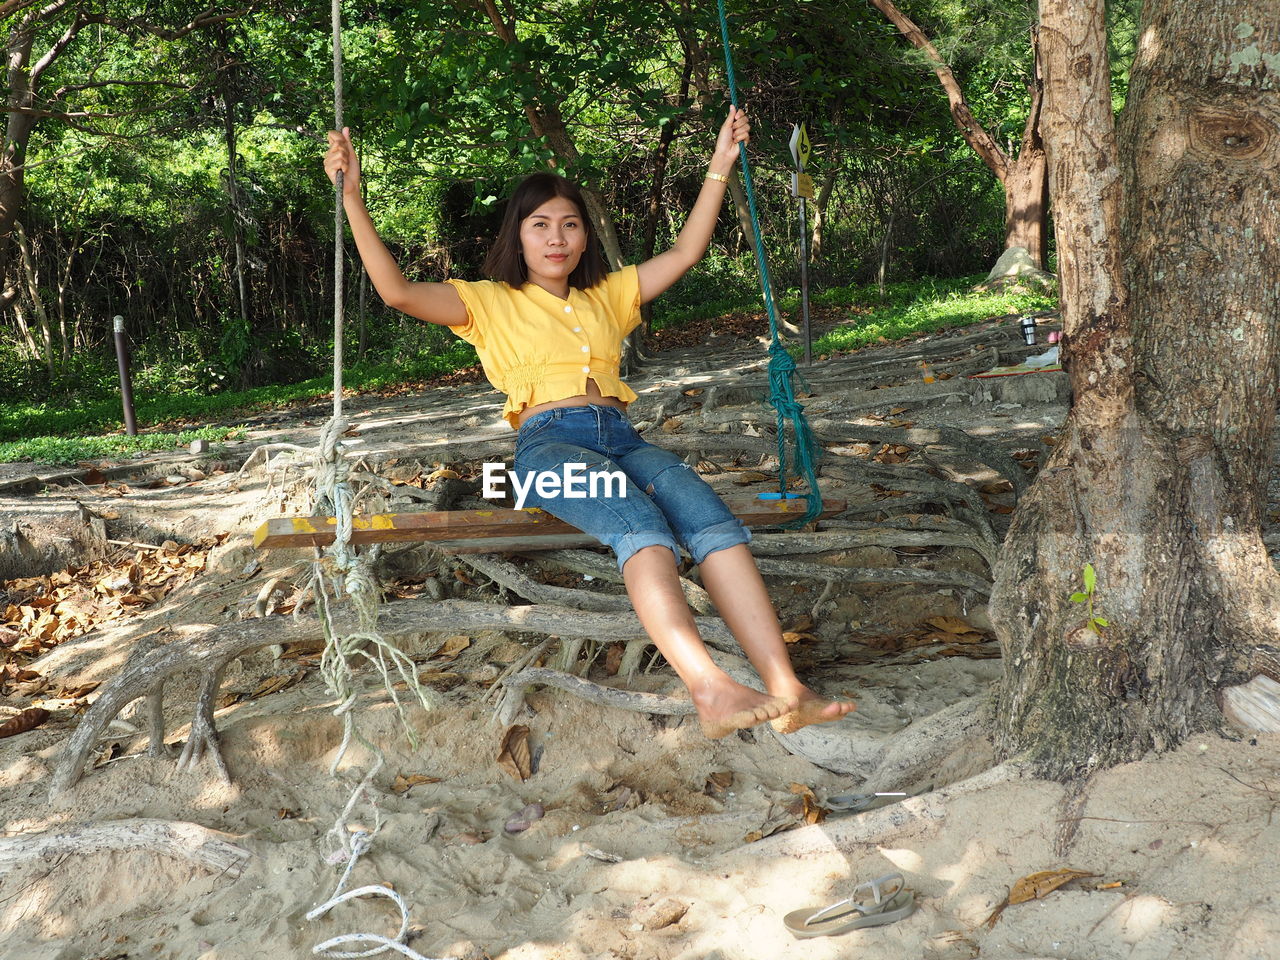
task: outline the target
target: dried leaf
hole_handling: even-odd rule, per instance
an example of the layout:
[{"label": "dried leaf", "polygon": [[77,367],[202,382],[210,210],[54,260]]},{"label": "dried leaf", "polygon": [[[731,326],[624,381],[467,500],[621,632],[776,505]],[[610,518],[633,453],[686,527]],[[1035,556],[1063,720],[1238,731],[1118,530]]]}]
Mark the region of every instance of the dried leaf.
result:
[{"label": "dried leaf", "polygon": [[625,644],[621,642],[615,642],[607,648],[604,661],[604,668],[606,676],[616,676],[620,668],[621,663],[625,650]]},{"label": "dried leaf", "polygon": [[447,671],[425,670],[417,676],[419,684],[439,690],[446,691],[458,686],[465,682],[465,678],[458,673]]},{"label": "dried leaf", "polygon": [[785,631],[782,635],[784,642],[789,645],[807,641],[816,641],[817,639],[813,634],[801,632],[789,631]]},{"label": "dried leaf", "polygon": [[734,773],[730,771],[712,772],[706,779],[703,791],[707,796],[716,796],[725,792],[734,783]]},{"label": "dried leaf", "polygon": [[455,635],[446,638],[440,646],[432,653],[428,659],[439,659],[452,660],[471,645],[471,639],[463,635]]},{"label": "dried leaf", "polygon": [[98,688],[102,681],[92,681],[87,683],[82,684],[72,687],[65,686],[61,687],[55,695],[56,698],[63,699],[81,699]]},{"label": "dried leaf", "polygon": [[49,711],[38,706],[24,710],[4,723],[0,725],[0,739],[17,735],[33,729],[46,722],[50,716]]},{"label": "dried leaf", "polygon": [[684,396],[695,397],[700,396],[704,392],[703,388],[693,388],[682,391]]},{"label": "dried leaf", "polygon": [[677,433],[681,429],[682,423],[681,419],[677,417],[673,417],[663,421],[661,428],[664,433],[669,434]]},{"label": "dried leaf", "polygon": [[461,479],[461,475],[457,471],[446,468],[441,468],[435,470],[425,478],[425,482],[429,483],[441,479]]},{"label": "dried leaf", "polygon": [[736,485],[743,486],[755,483],[764,482],[772,479],[765,474],[757,471],[744,471],[735,476],[732,482]]},{"label": "dried leaf", "polygon": [[512,777],[523,782],[528,779],[532,771],[530,750],[528,741],[530,729],[523,725],[513,725],[504,733],[496,759],[499,765]]},{"label": "dried leaf", "polygon": [[398,794],[405,794],[412,786],[442,782],[442,778],[432,777],[419,774],[406,775],[402,774],[397,774],[390,787],[392,792]]},{"label": "dried leaf", "polygon": [[298,671],[294,673],[270,677],[261,683],[258,688],[248,696],[253,699],[259,698],[282,690],[300,681],[304,675],[306,671]]},{"label": "dried leaf", "polygon": [[939,616],[925,619],[923,622],[933,627],[951,634],[961,635],[972,632],[976,629],[966,621],[957,617]]},{"label": "dried leaf", "polygon": [[1042,898],[1072,880],[1080,878],[1093,877],[1098,875],[1086,871],[1067,869],[1042,871],[1025,876],[1016,881],[1009,893],[1008,903],[1012,905]]}]

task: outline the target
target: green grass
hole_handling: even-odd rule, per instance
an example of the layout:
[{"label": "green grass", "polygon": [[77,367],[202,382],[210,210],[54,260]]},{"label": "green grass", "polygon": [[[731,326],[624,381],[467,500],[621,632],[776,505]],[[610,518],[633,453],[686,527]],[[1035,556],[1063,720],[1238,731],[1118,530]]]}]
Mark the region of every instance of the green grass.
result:
[{"label": "green grass", "polygon": [[[202,428],[177,433],[147,434],[132,438],[112,434],[123,428],[121,401],[115,397],[63,404],[0,404],[0,463],[21,460],[66,463],[116,452],[128,453],[143,449],[168,449],[178,437],[220,439],[227,428]],[[134,397],[137,423],[188,426],[194,421],[228,419],[331,395],[332,379],[320,376],[293,384],[272,385],[241,391],[207,395],[192,393]],[[358,365],[344,372],[344,387],[355,390],[378,390],[439,375],[476,363],[474,350],[459,341],[460,348],[407,365]],[[150,442],[149,437],[170,438],[150,447],[127,446],[131,443]],[[124,447],[99,448],[100,444],[126,442]],[[204,437],[204,430],[213,430],[218,436]]]},{"label": "green grass", "polygon": [[[906,339],[930,332],[971,324],[995,316],[1056,309],[1056,297],[1044,295],[982,294],[970,291],[982,275],[942,280],[930,279],[888,285],[882,295],[876,286],[836,287],[812,292],[810,300],[815,307],[849,307],[849,319],[814,341],[813,352],[818,356],[861,348],[880,341]],[[208,427],[176,433],[149,433],[135,438],[113,433],[121,429],[121,409],[118,397],[62,403],[0,405],[0,462],[27,460],[64,463],[147,450],[169,449],[197,438],[216,440],[226,437],[226,428]],[[327,376],[299,382],[210,395],[189,392],[137,397],[136,411],[139,424],[187,426],[212,419],[227,419],[328,396],[332,382]],[[365,364],[346,370],[344,384],[352,390],[379,390],[434,377],[476,363],[474,351],[460,340],[442,352],[404,364]],[[745,294],[739,298],[724,298],[661,313],[655,325],[657,329],[741,311],[762,309],[759,299]],[[794,319],[801,309],[797,292],[788,291],[780,297],[779,307]]]},{"label": "green grass", "polygon": [[[974,293],[971,288],[985,278],[980,275],[970,277],[942,280],[930,280],[888,285],[882,300],[874,288],[839,288],[811,298],[811,302],[824,305],[853,307],[858,313],[848,321],[818,338],[812,348],[815,356],[857,349],[881,341],[907,339],[931,332],[968,325],[996,316],[1036,312],[1057,309],[1057,296],[1040,294]],[[795,310],[791,297],[783,301],[784,309]]]},{"label": "green grass", "polygon": [[71,464],[99,458],[117,458],[139,452],[161,451],[189,445],[193,440],[203,439],[215,442],[241,437],[244,430],[221,427],[207,427],[178,433],[153,432],[134,436],[114,435],[91,437],[40,437],[18,441],[0,442],[0,462],[35,461],[53,464]]}]

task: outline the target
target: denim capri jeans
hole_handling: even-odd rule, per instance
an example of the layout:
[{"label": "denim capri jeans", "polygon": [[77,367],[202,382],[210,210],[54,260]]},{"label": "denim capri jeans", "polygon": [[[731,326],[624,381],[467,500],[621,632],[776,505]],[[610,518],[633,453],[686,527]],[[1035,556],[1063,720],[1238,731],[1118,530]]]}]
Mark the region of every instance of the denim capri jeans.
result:
[{"label": "denim capri jeans", "polygon": [[[670,548],[679,563],[681,545],[698,564],[715,551],[750,542],[750,534],[707,483],[676,454],[647,443],[638,434],[623,411],[610,405],[594,405],[550,409],[528,419],[518,431],[513,474],[527,494],[523,505],[540,508],[584,531],[615,550],[619,571],[640,548],[657,544]],[[538,481],[550,472],[560,480]]]}]

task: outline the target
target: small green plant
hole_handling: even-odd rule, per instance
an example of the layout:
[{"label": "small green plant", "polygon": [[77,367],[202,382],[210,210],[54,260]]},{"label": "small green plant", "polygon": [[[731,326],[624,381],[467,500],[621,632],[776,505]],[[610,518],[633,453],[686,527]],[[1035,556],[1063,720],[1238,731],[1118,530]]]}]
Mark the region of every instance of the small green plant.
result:
[{"label": "small green plant", "polygon": [[1071,602],[1086,604],[1088,617],[1087,624],[1088,628],[1100,633],[1101,628],[1110,626],[1109,620],[1094,613],[1094,601],[1096,590],[1096,573],[1091,563],[1086,563],[1083,568],[1082,575],[1084,590],[1073,593],[1070,598]]}]

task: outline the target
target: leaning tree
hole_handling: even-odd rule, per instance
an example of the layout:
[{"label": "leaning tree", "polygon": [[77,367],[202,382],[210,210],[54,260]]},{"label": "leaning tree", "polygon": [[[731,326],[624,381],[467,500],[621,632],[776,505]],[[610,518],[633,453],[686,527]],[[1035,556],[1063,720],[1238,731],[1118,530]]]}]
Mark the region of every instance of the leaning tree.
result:
[{"label": "leaning tree", "polygon": [[[1280,184],[1280,5],[1271,0],[1146,0],[1127,104],[1114,124],[1102,0],[1040,0],[1045,101],[1042,127],[1048,148],[1063,302],[1064,356],[1074,400],[1059,441],[1013,520],[991,602],[1007,663],[998,705],[1000,751],[1035,758],[1044,774],[1062,779],[1168,747],[1220,722],[1215,691],[1250,675],[1280,626],[1280,584],[1260,534],[1272,457],[1280,335],[1280,256],[1276,194]],[[1072,602],[1087,562],[1097,571],[1094,611],[1109,624],[1090,629],[1086,605]]]}]

